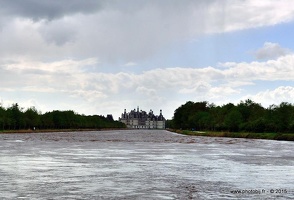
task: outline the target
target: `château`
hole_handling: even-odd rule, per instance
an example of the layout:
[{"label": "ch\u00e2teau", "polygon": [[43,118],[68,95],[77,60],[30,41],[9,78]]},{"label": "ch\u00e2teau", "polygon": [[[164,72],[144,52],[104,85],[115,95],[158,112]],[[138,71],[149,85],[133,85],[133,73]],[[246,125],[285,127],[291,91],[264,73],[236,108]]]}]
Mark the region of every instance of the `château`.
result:
[{"label": "ch\u00e2teau", "polygon": [[160,110],[160,114],[159,115],[155,115],[151,109],[148,114],[147,112],[140,110],[142,111],[139,111],[139,107],[137,107],[137,112],[136,109],[130,111],[130,112],[127,113],[125,108],[124,110],[124,114],[123,112],[120,119],[119,117],[119,121],[125,124],[128,128],[141,129],[165,129],[165,119],[162,114],[162,110]]}]

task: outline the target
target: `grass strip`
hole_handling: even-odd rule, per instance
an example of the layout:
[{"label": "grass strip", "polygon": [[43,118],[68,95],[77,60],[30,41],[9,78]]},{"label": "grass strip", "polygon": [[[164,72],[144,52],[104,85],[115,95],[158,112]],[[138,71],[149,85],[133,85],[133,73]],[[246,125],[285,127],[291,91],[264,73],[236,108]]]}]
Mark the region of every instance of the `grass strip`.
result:
[{"label": "grass strip", "polygon": [[294,133],[258,133],[238,132],[227,132],[207,131],[198,131],[182,130],[168,129],[169,131],[181,134],[193,136],[201,136],[218,137],[222,137],[241,138],[260,139],[278,140],[293,141],[294,141]]}]

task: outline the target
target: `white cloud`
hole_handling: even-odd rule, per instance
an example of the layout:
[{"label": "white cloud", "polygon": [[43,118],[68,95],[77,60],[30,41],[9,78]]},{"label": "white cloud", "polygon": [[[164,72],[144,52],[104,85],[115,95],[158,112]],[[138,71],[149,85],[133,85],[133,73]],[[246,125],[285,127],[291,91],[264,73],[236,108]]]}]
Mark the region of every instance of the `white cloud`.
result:
[{"label": "white cloud", "polygon": [[282,102],[294,103],[294,87],[290,86],[281,86],[272,90],[268,90],[260,92],[254,95],[248,95],[242,99],[247,99],[249,98],[256,102],[261,102],[263,106],[267,107],[273,104],[278,105]]},{"label": "white cloud", "polygon": [[[243,97],[244,87],[252,85],[257,81],[267,81],[267,83],[274,80],[294,81],[294,55],[290,54],[277,59],[264,62],[238,63],[231,63],[229,68],[219,68],[207,67],[198,69],[196,68],[177,68],[155,69],[136,74],[126,73],[104,73],[84,70],[84,65],[92,65],[98,62],[94,59],[76,60],[65,60],[50,62],[34,62],[21,60],[12,64],[2,65],[1,69],[4,73],[0,73],[1,83],[1,87],[5,88],[5,93],[12,93],[13,90],[23,94],[28,99],[33,99],[37,105],[52,104],[45,99],[41,99],[39,95],[57,97],[56,102],[59,99],[66,102],[66,106],[79,112],[86,110],[86,104],[98,110],[89,109],[86,114],[100,113],[104,111],[112,112],[115,116],[119,115],[120,110],[108,110],[109,107],[124,107],[128,108],[126,104],[143,106],[149,109],[156,106],[170,113],[177,107],[167,107],[166,102],[173,101],[180,102],[184,102],[188,100],[199,101],[205,100],[216,103],[226,103],[239,98]],[[285,88],[281,87],[274,91],[270,91],[258,93],[254,98],[260,97],[260,103],[275,99],[276,101],[283,100],[288,101],[292,99],[293,88],[287,87]],[[34,73],[37,69],[42,70],[42,73]],[[18,76],[15,71],[23,71]],[[12,82],[3,81],[4,77]]]},{"label": "white cloud", "polygon": [[138,64],[134,62],[128,62],[123,65],[124,66],[129,67],[136,66]]},{"label": "white cloud", "polygon": [[[235,80],[248,82],[256,80],[271,80],[269,81],[277,80],[294,81],[294,54],[288,54],[290,55],[282,56],[275,60],[270,60],[263,62],[254,62],[248,63],[244,62],[240,63],[229,63],[230,68],[225,68],[224,72],[226,77],[229,81],[231,80]],[[224,66],[228,66],[228,64],[224,63]]]},{"label": "white cloud", "polygon": [[284,56],[291,53],[291,50],[286,48],[281,47],[278,43],[265,42],[263,47],[259,49],[254,52],[255,57],[260,60],[265,59],[275,59],[281,56]]},{"label": "white cloud", "polygon": [[38,61],[30,60],[26,60],[20,59],[4,66],[6,70],[15,71],[28,71],[32,72],[43,71],[43,73],[49,73],[47,72],[56,73],[62,73],[60,72],[67,73],[75,73],[80,72],[85,70],[90,66],[96,65],[98,63],[97,59],[93,58],[87,58],[89,59],[80,60],[76,60],[68,59],[59,61],[49,62],[46,63]]},{"label": "white cloud", "polygon": [[[264,0],[259,1],[251,0],[247,0],[245,1],[234,1],[234,3],[228,0],[226,5],[224,4],[225,15],[223,17],[224,23],[226,24],[224,30],[229,31],[239,30],[251,28],[278,24],[279,23],[288,22],[293,19],[294,15],[293,10],[294,1],[286,1]],[[220,4],[224,2],[219,1]],[[229,2],[232,4],[227,4]]]},{"label": "white cloud", "polygon": [[156,93],[156,89],[152,89],[144,87],[145,86],[140,86],[136,88],[136,92],[140,93],[142,95],[146,96],[146,98],[151,98],[156,96],[154,95],[158,95]]},{"label": "white cloud", "polygon": [[78,89],[78,90],[69,91],[65,91],[71,95],[71,97],[77,98],[81,98],[90,103],[97,101],[99,101],[107,98],[108,97],[107,94],[103,93],[99,91],[93,90],[82,90]]},{"label": "white cloud", "polygon": [[196,85],[194,82],[194,84],[187,88],[187,87],[180,89],[179,92],[181,94],[194,94],[192,93],[197,94],[195,93],[200,94],[201,94],[205,93],[209,91],[210,88],[211,90],[211,85],[208,83],[203,81],[199,81],[199,83],[198,81]]}]

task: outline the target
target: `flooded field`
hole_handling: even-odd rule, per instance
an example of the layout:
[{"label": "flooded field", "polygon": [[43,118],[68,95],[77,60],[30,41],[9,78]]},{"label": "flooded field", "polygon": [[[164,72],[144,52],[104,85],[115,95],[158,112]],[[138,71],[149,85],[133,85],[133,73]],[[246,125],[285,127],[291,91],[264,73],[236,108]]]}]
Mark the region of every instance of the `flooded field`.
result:
[{"label": "flooded field", "polygon": [[244,139],[183,136],[166,131],[150,130],[123,130],[120,131],[78,132],[56,133],[12,134],[0,134],[0,199],[111,199],[294,199],[294,142]]}]

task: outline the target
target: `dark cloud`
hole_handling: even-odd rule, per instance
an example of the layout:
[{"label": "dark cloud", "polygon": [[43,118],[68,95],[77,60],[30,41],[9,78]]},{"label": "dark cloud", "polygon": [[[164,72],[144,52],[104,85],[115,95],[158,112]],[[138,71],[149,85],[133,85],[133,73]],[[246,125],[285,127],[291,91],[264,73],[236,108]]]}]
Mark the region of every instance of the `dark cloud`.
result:
[{"label": "dark cloud", "polygon": [[76,13],[91,13],[96,11],[100,9],[101,5],[100,1],[94,0],[87,0],[86,2],[82,0],[12,0],[14,1],[8,0],[0,0],[0,6],[1,4],[0,11],[1,15],[6,15],[19,16],[29,18],[36,20],[45,19],[50,20],[61,17],[65,15],[68,15]]}]

